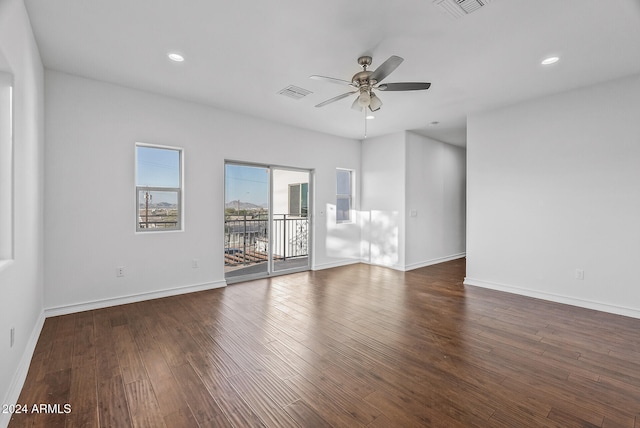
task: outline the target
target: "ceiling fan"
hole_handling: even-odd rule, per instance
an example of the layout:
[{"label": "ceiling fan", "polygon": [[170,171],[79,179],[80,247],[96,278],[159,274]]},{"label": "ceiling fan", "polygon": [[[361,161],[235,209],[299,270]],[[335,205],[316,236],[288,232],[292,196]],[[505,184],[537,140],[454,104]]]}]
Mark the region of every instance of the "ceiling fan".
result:
[{"label": "ceiling fan", "polygon": [[396,69],[404,60],[403,58],[393,55],[384,62],[374,71],[366,70],[372,63],[372,56],[362,56],[358,59],[358,63],[363,69],[352,77],[351,81],[316,75],[309,76],[313,79],[326,81],[338,84],[351,86],[354,90],[337,96],[316,105],[315,107],[322,107],[329,104],[347,97],[353,94],[359,94],[354,101],[352,105],[353,109],[360,111],[368,107],[373,112],[379,110],[382,105],[382,101],[374,92],[374,90],[383,91],[403,91],[426,90],[432,85],[430,83],[420,82],[380,83],[384,79]]}]

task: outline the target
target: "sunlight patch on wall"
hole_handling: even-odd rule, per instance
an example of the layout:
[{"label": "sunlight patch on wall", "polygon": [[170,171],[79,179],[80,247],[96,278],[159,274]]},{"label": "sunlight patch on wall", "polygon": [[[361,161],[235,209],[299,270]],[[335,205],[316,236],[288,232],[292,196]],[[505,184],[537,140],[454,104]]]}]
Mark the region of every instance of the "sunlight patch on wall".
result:
[{"label": "sunlight patch on wall", "polygon": [[399,247],[399,215],[398,211],[388,211],[372,210],[361,213],[363,233],[362,248],[363,259],[372,264],[394,267],[400,262]]},{"label": "sunlight patch on wall", "polygon": [[[360,259],[360,254],[356,245],[354,247],[354,238],[359,240],[360,230],[360,226],[357,221],[338,223],[336,221],[336,204],[325,204],[324,211],[321,208],[318,212],[318,221],[322,221],[326,224],[327,235],[325,241],[326,254],[331,257],[353,259]],[[353,213],[357,219],[358,214],[354,209]]]}]

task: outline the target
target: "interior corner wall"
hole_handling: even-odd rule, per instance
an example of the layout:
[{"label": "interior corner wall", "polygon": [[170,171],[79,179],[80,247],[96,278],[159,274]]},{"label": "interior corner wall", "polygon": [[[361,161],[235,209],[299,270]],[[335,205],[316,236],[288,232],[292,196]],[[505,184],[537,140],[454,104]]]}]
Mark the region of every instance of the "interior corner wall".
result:
[{"label": "interior corner wall", "polygon": [[460,147],[434,140],[411,132],[406,132],[406,240],[406,270],[412,269],[463,257],[465,253],[466,237],[466,150]]},{"label": "interior corner wall", "polygon": [[495,110],[471,115],[468,120],[468,180],[467,283],[640,318],[640,288],[633,268],[640,258],[640,99],[640,74],[530,101]]},{"label": "interior corner wall", "polygon": [[[9,405],[17,402],[43,322],[43,173],[44,127],[43,69],[28,17],[22,0],[5,0],[0,3],[0,55],[6,63],[5,71],[13,74],[13,248],[12,259],[5,260],[0,269],[0,403]],[[0,411],[0,426],[6,426],[11,415]],[[10,329],[15,328],[15,343],[10,347]],[[12,239],[9,235],[0,239]]]},{"label": "interior corner wall", "polygon": [[465,222],[466,154],[465,149],[441,142],[409,132],[402,132],[368,139],[362,142],[362,189],[361,193],[362,257],[364,262],[391,267],[398,270],[409,270],[465,256]]},{"label": "interior corner wall", "polygon": [[[313,209],[327,214],[313,217],[313,269],[360,261],[360,230],[357,224],[335,225],[336,167],[360,170],[360,142],[282,125],[206,106],[53,71],[45,72],[46,93],[46,130],[47,134],[45,206],[45,307],[51,315],[225,285],[223,268],[224,226],[224,161],[231,160],[314,170]],[[184,230],[179,232],[136,233],[135,181],[135,142],[182,147],[184,152]],[[116,277],[116,267],[124,267],[125,277]],[[199,259],[199,269],[192,268],[192,259]]]},{"label": "interior corner wall", "polygon": [[405,137],[403,132],[389,135],[365,139],[362,143],[361,156],[362,171],[360,201],[361,206],[360,219],[362,230],[362,240],[361,249],[363,261],[372,264],[390,267],[404,271],[405,223]]}]

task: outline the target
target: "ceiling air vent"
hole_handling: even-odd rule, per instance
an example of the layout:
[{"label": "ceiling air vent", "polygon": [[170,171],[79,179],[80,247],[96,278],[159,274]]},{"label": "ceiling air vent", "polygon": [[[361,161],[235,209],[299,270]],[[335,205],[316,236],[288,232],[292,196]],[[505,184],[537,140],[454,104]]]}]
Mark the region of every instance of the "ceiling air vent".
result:
[{"label": "ceiling air vent", "polygon": [[292,85],[288,86],[277,93],[285,96],[296,99],[300,99],[312,93],[311,91]]},{"label": "ceiling air vent", "polygon": [[490,3],[493,0],[433,0],[433,3],[450,16],[457,19],[473,12]]}]

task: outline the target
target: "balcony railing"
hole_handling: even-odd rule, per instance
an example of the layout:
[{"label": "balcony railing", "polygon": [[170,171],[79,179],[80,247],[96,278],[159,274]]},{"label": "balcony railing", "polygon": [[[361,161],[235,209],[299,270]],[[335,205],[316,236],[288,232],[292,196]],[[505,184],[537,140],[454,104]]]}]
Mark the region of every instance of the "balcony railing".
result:
[{"label": "balcony railing", "polygon": [[272,251],[274,260],[283,260],[308,256],[308,217],[303,217],[284,214],[273,215],[271,243],[268,234],[268,219],[254,218],[250,215],[236,216],[225,216],[225,266],[231,266],[247,265],[268,261],[269,244]]}]

